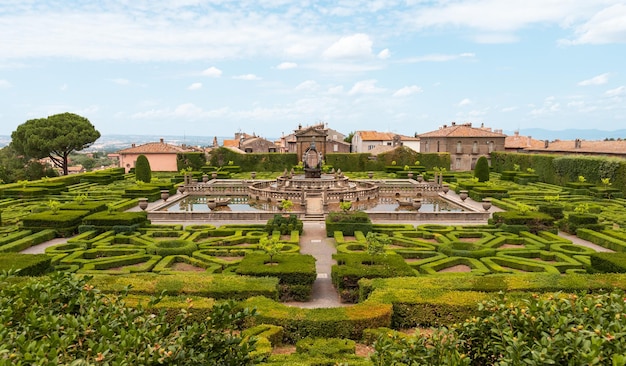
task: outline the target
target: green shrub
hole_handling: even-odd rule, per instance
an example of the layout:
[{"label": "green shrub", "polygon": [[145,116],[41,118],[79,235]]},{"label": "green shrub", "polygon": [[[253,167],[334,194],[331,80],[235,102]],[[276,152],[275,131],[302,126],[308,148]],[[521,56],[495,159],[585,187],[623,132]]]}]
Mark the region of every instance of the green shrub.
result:
[{"label": "green shrub", "polygon": [[18,276],[39,276],[47,272],[51,269],[51,257],[44,254],[34,254],[36,255],[29,254],[8,253],[4,254],[0,254],[0,273],[11,270],[16,271]]},{"label": "green shrub", "polygon": [[85,278],[76,278],[69,274],[55,273],[49,276],[11,285],[5,276],[0,276],[0,318],[3,355],[1,364],[70,364],[75,363],[119,365],[124,364],[141,365],[166,364],[179,365],[253,365],[261,361],[250,356],[255,350],[255,339],[245,341],[239,333],[233,331],[254,313],[248,310],[241,311],[231,302],[215,304],[202,322],[188,323],[184,314],[179,311],[177,316],[167,319],[164,313],[153,314],[142,307],[127,308],[122,297],[111,297],[94,290]]},{"label": "green shrub", "polygon": [[353,340],[336,338],[306,338],[296,342],[296,352],[302,354],[307,354],[314,357],[327,357],[334,358],[342,355],[355,353],[356,344]]},{"label": "green shrub", "polygon": [[484,156],[480,156],[476,162],[474,170],[474,177],[478,178],[479,183],[480,182],[484,182],[489,181],[489,164],[487,158]]},{"label": "green shrub", "polygon": [[554,231],[554,217],[544,213],[531,211],[527,212],[511,211],[505,212],[493,212],[492,219],[488,220],[490,224],[499,225],[505,224],[506,225],[522,225],[527,226],[530,232],[535,233],[542,231]]},{"label": "green shrub", "polygon": [[372,222],[367,214],[361,211],[354,211],[352,212],[330,212],[325,220],[327,236],[330,237],[334,236],[334,231],[339,231],[346,235],[352,236],[357,231],[361,231],[364,235],[373,230]]},{"label": "green shrub", "polygon": [[137,157],[135,164],[135,177],[137,181],[148,183],[152,180],[152,174],[150,164],[146,156],[142,154]]},{"label": "green shrub", "polygon": [[606,253],[594,253],[590,256],[592,268],[600,272],[611,273],[609,272],[618,273],[626,273],[626,253]]},{"label": "green shrub", "polygon": [[626,310],[623,291],[609,294],[577,296],[559,294],[555,296],[530,298],[512,302],[502,295],[498,299],[480,303],[478,316],[470,317],[453,327],[438,329],[428,336],[414,336],[409,338],[393,336],[382,338],[376,344],[371,360],[376,364],[485,365],[501,364],[516,365],[536,365],[557,364],[561,365],[622,364],[626,363],[626,344],[617,339],[626,329],[623,315]]},{"label": "green shrub", "polygon": [[267,254],[251,253],[246,255],[236,269],[236,274],[258,277],[274,277],[278,278],[281,292],[280,297],[282,301],[307,301],[311,294],[313,283],[317,277],[315,265],[315,259],[312,255],[290,254],[282,254],[276,255],[271,264]]},{"label": "green shrub", "polygon": [[198,249],[196,244],[190,241],[186,240],[174,239],[176,240],[163,240],[157,241],[150,245],[146,249],[147,254],[155,254],[161,256],[180,255],[184,255],[191,256]]},{"label": "green shrub", "polygon": [[275,231],[279,231],[282,235],[286,235],[291,233],[292,231],[297,230],[301,235],[303,228],[303,224],[301,220],[299,220],[295,214],[290,214],[287,218],[282,215],[274,215],[273,218],[268,220],[265,226],[265,231],[270,234]]}]

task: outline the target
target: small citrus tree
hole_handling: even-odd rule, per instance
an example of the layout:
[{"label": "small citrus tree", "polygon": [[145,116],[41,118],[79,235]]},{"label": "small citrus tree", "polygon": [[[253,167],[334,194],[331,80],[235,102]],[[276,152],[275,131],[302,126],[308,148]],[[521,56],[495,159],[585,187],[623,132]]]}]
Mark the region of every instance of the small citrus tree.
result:
[{"label": "small citrus tree", "polygon": [[271,237],[265,237],[260,239],[259,243],[259,247],[269,256],[269,263],[274,263],[274,256],[280,253],[285,244],[280,243],[278,239]]}]

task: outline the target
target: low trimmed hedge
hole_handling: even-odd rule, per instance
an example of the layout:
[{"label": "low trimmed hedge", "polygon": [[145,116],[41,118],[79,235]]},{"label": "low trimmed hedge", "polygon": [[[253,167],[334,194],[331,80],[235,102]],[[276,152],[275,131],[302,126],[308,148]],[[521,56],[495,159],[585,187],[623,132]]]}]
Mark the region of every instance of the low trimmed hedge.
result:
[{"label": "low trimmed hedge", "polygon": [[373,230],[373,226],[369,216],[364,212],[357,211],[353,212],[330,212],[325,220],[327,237],[333,237],[335,231],[340,231],[345,235],[352,236],[357,231],[361,231],[364,235]]},{"label": "low trimmed hedge", "polygon": [[552,231],[556,230],[554,224],[554,218],[546,213],[532,211],[523,213],[518,211],[508,211],[504,212],[493,212],[492,219],[488,219],[490,224],[499,225],[517,226],[520,225],[527,226],[532,233],[536,233],[542,231]]},{"label": "low trimmed hedge", "polygon": [[164,291],[166,295],[175,296],[184,295],[208,297],[216,299],[225,299],[242,300],[256,296],[263,296],[273,299],[278,299],[278,278],[267,278],[186,272],[167,275],[165,276],[152,273],[139,273],[122,276],[108,275],[94,275],[89,283],[106,293],[117,293],[125,290],[127,286],[132,285],[128,293],[144,295],[157,295]]},{"label": "low trimmed hedge", "polygon": [[51,257],[44,254],[34,254],[36,255],[29,254],[7,253],[5,254],[0,254],[0,272],[12,270],[17,271],[17,276],[40,276],[51,270]]},{"label": "low trimmed hedge", "polygon": [[45,229],[7,244],[0,246],[0,253],[13,252],[19,252],[31,247],[56,238],[56,231],[53,229]]},{"label": "low trimmed hedge", "polygon": [[626,252],[626,242],[608,235],[602,232],[581,228],[577,230],[576,235],[583,240],[587,240],[602,247],[613,250],[617,252]]},{"label": "low trimmed hedge", "polygon": [[595,270],[606,273],[626,273],[626,253],[593,253],[590,257],[591,263],[591,267]]},{"label": "low trimmed hedge", "polygon": [[397,254],[377,255],[364,254],[336,254],[332,256],[338,263],[332,266],[331,278],[334,285],[339,291],[342,300],[349,302],[355,302],[358,300],[359,284],[359,280],[363,278],[382,278],[412,276],[415,275],[414,270],[405,262],[403,257]]},{"label": "low trimmed hedge", "polygon": [[342,338],[360,340],[365,329],[391,326],[392,308],[390,304],[374,303],[370,302],[347,307],[307,309],[283,305],[264,297],[253,297],[242,303],[242,307],[257,308],[257,315],[253,321],[257,324],[271,324],[283,327],[284,331],[284,340],[289,343],[294,343],[299,340],[307,337],[324,338]]},{"label": "low trimmed hedge", "polygon": [[183,255],[192,256],[194,252],[198,249],[197,246],[194,242],[187,240],[173,239],[175,240],[165,240],[157,241],[149,245],[146,249],[147,254],[155,254],[160,256]]},{"label": "low trimmed hedge", "polygon": [[281,300],[286,301],[292,300],[297,301],[307,301],[310,297],[313,283],[317,277],[315,265],[315,259],[312,255],[290,254],[281,254],[274,256],[271,263],[268,254],[254,253],[250,253],[245,256],[236,269],[236,274],[258,277],[274,277],[278,278],[281,292],[280,296]]},{"label": "low trimmed hedge", "polygon": [[22,226],[24,230],[40,231],[46,229],[54,229],[59,236],[70,236],[77,232],[77,229],[80,224],[82,219],[89,214],[88,210],[81,211],[67,210],[60,210],[57,212],[47,211],[28,215],[22,219]]}]

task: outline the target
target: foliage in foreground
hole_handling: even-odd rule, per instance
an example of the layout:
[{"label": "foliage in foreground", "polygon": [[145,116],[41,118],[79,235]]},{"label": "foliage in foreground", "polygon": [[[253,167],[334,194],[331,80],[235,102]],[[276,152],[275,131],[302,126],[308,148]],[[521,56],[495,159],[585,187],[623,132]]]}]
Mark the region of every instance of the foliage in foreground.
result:
[{"label": "foliage in foreground", "polygon": [[88,278],[77,279],[67,274],[55,273],[47,277],[37,278],[24,283],[10,284],[15,282],[14,278],[5,274],[0,276],[0,353],[0,365],[56,365],[60,364],[83,365],[99,364],[106,365],[250,365],[259,361],[250,356],[256,346],[254,337],[244,340],[232,328],[243,321],[252,312],[236,310],[234,303],[228,302],[215,305],[207,319],[201,323],[191,323],[187,321],[185,311],[175,318],[166,320],[164,312],[155,316],[141,307],[135,308],[126,307],[121,298],[104,295],[87,283]]},{"label": "foliage in foreground", "polygon": [[448,328],[437,329],[431,336],[406,337],[391,333],[380,338],[376,343],[372,360],[375,365],[544,365],[548,364],[569,365],[626,365],[626,305],[623,291],[608,294],[579,296],[572,294],[559,294],[545,298],[534,297],[519,303],[509,303],[503,294],[499,299],[482,303],[479,308],[480,315]]}]

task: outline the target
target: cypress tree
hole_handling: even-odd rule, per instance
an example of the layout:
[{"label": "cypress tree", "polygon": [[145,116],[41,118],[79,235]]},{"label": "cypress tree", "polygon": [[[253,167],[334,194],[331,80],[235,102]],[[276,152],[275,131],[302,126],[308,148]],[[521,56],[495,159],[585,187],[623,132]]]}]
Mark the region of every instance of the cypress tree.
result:
[{"label": "cypress tree", "polygon": [[150,164],[147,158],[143,155],[138,155],[135,165],[135,177],[137,181],[141,181],[147,183],[151,182],[151,169]]},{"label": "cypress tree", "polygon": [[489,164],[487,159],[485,156],[481,156],[477,161],[474,170],[474,177],[478,178],[478,181],[481,182],[489,181]]}]

